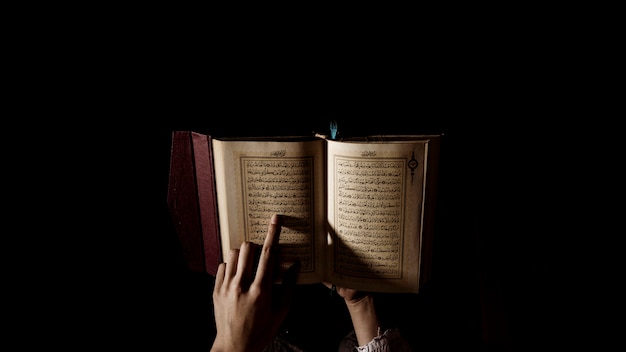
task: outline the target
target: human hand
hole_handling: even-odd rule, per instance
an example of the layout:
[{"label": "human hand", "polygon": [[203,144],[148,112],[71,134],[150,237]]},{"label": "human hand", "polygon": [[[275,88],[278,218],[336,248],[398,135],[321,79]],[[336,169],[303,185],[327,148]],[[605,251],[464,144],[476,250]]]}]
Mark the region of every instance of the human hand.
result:
[{"label": "human hand", "polygon": [[333,290],[344,299],[350,315],[359,346],[364,346],[380,333],[380,326],[375,308],[374,299],[370,293],[349,288],[336,286],[324,281],[324,285]]},{"label": "human hand", "polygon": [[283,276],[283,281],[281,285],[273,284],[277,274],[280,228],[278,214],[271,217],[266,238],[261,250],[257,266],[255,262],[259,246],[249,242],[242,243],[239,249],[231,249],[225,262],[220,264],[217,271],[213,293],[214,310],[217,333],[211,351],[245,352],[262,351],[276,334],[288,312],[292,299],[296,278],[300,268],[298,263],[294,263]]},{"label": "human hand", "polygon": [[368,292],[360,291],[354,289],[343,287],[336,286],[328,282],[323,282],[324,285],[335,292],[338,295],[344,299],[347,305],[353,305],[357,304],[366,298],[371,297],[371,296]]}]

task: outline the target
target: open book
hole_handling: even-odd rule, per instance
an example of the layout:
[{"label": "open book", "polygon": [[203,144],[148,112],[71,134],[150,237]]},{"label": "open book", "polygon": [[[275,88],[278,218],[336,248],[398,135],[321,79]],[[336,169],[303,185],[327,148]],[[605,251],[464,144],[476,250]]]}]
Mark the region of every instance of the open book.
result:
[{"label": "open book", "polygon": [[420,287],[430,277],[437,174],[441,135],[405,135],[375,136],[333,140],[311,136],[296,137],[290,136],[231,138],[221,138],[188,131],[174,131],[173,138],[168,201],[189,267],[214,274],[225,253],[246,241],[263,244],[271,214],[281,214],[283,218],[280,240],[282,262],[301,261],[301,269],[297,283],[308,284],[325,281],[359,290],[379,292],[418,292]]}]

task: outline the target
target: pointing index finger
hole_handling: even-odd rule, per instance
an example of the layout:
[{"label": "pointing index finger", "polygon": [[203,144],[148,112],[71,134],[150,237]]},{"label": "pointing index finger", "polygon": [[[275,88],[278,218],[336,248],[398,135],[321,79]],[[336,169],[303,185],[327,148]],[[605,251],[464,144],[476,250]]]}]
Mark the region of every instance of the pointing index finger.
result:
[{"label": "pointing index finger", "polygon": [[274,214],[271,218],[267,234],[262,248],[256,275],[255,282],[261,285],[271,284],[273,281],[273,276],[275,265],[277,259],[279,246],[278,246],[281,228],[279,215]]}]

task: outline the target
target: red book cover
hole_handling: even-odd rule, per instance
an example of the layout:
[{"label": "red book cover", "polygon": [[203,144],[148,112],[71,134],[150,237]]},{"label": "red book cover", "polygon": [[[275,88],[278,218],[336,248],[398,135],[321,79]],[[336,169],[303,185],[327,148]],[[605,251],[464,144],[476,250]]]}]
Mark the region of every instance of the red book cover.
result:
[{"label": "red book cover", "polygon": [[219,234],[213,164],[211,137],[191,131],[173,131],[172,139],[169,180],[167,199],[168,205],[188,268],[193,271],[204,272],[215,275],[219,264],[222,260]]}]

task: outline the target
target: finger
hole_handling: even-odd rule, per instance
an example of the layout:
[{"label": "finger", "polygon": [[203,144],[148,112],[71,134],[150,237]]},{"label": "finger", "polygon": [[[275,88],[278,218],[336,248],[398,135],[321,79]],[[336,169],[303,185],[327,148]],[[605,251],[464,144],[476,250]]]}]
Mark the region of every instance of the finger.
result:
[{"label": "finger", "polygon": [[214,296],[221,288],[224,282],[224,278],[226,265],[225,263],[220,263],[218,267],[217,272],[215,278],[214,288],[213,290]]},{"label": "finger", "polygon": [[338,291],[344,290],[344,288],[340,287],[337,286],[329,282],[322,282],[326,287],[334,291],[340,292]]},{"label": "finger", "polygon": [[268,227],[268,231],[260,255],[256,276],[254,282],[263,285],[270,285],[273,280],[273,273],[278,250],[278,245],[280,233],[280,219],[278,215],[274,214],[271,219]]},{"label": "finger", "polygon": [[322,282],[325,286],[331,290],[330,295],[332,296],[335,294],[339,295],[341,297],[345,297],[345,288],[339,287],[329,282],[324,282],[326,281]]},{"label": "finger", "polygon": [[242,243],[240,247],[238,264],[235,279],[241,285],[244,290],[249,286],[252,280],[253,271],[255,262],[255,253],[256,245],[251,242],[247,241]]},{"label": "finger", "polygon": [[230,249],[225,266],[224,282],[227,286],[231,281],[235,277],[238,263],[239,255],[239,249]]}]

